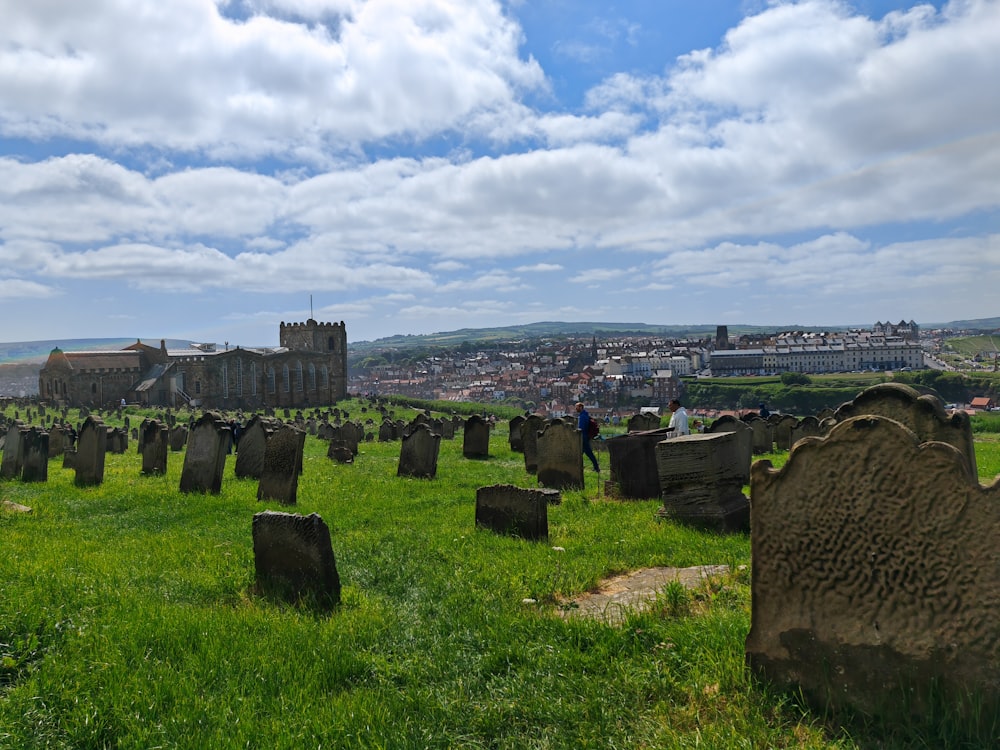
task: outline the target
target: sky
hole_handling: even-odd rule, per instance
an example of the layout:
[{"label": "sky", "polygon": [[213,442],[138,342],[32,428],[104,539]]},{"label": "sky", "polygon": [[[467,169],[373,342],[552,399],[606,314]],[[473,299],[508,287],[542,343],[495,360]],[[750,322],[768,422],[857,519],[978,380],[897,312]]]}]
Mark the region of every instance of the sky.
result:
[{"label": "sky", "polygon": [[0,0],[0,342],[95,337],[177,338],[252,346],[277,344],[279,322],[345,321],[349,341],[546,321],[577,321],[806,327],[912,320],[927,323],[1000,316],[1000,0],[919,3],[885,0],[345,0]]}]

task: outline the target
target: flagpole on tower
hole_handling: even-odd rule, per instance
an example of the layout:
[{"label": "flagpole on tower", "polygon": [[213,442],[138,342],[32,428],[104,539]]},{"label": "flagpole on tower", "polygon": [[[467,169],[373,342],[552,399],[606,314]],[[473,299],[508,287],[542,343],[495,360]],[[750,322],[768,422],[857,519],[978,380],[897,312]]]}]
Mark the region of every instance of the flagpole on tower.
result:
[{"label": "flagpole on tower", "polygon": [[310,319],[314,319],[313,310],[313,297],[311,293],[310,295]]}]

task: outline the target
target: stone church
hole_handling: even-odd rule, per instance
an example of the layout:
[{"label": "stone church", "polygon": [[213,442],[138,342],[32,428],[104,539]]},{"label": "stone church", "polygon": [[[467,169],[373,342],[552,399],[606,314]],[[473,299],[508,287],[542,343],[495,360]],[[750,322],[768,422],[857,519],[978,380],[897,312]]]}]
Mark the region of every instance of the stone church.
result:
[{"label": "stone church", "polygon": [[168,351],[163,340],[158,348],[138,342],[122,350],[69,352],[53,349],[39,375],[39,396],[44,401],[64,407],[110,407],[122,401],[147,406],[192,407],[227,410],[285,407],[296,408],[330,405],[347,397],[347,344],[345,323],[320,323],[310,318],[304,323],[280,323],[279,347],[271,349],[228,348],[218,351],[214,345],[195,345],[188,349]]}]

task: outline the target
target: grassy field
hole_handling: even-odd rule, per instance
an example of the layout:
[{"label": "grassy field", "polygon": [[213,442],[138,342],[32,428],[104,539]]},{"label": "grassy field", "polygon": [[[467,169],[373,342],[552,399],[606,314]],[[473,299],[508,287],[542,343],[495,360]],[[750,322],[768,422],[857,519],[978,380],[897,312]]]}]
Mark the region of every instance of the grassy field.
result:
[{"label": "grassy field", "polygon": [[[753,681],[744,667],[744,642],[750,622],[749,538],[699,532],[655,517],[659,501],[617,502],[604,499],[592,472],[583,491],[564,492],[561,504],[549,507],[549,542],[531,543],[474,528],[475,491],[495,482],[534,486],[501,426],[493,436],[489,460],[464,460],[460,440],[443,441],[436,480],[397,479],[398,443],[364,443],[354,465],[338,465],[325,457],[325,444],[309,437],[294,513],[319,513],[330,527],[343,591],[343,603],[331,614],[260,598],[253,593],[252,515],[262,509],[290,510],[256,500],[256,481],[235,480],[231,456],[220,496],[179,494],[182,454],[171,452],[164,477],[142,477],[136,452],[108,456],[103,486],[81,489],[54,458],[46,484],[0,483],[1,498],[33,507],[31,515],[0,512],[0,748],[864,748],[955,747],[956,727],[912,728],[841,722]],[[683,566],[728,563],[735,574],[690,593],[668,588],[651,612],[630,614],[620,625],[560,617],[562,603],[615,573],[658,565]],[[982,479],[1000,474],[1000,445],[990,436],[976,447]]]}]

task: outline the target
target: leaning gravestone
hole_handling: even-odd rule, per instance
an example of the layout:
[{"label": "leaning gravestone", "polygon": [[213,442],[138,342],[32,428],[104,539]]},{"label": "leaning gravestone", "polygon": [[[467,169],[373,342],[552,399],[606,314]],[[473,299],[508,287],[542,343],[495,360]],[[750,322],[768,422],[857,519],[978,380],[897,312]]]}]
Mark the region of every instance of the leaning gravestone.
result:
[{"label": "leaning gravestone", "polygon": [[411,427],[409,433],[402,438],[397,475],[402,477],[435,478],[436,472],[441,436],[433,433],[426,424],[420,424],[415,427]]},{"label": "leaning gravestone", "polygon": [[23,465],[21,479],[25,482],[46,482],[49,456],[48,454],[49,434],[38,427],[31,427],[22,434],[21,438],[23,449]]},{"label": "leaning gravestone", "polygon": [[992,723],[1000,713],[1000,628],[997,617],[1000,589],[997,539],[1000,534],[1000,482],[984,487],[969,475],[967,457],[955,447],[939,441],[925,442],[901,423],[883,416],[852,416],[833,427],[828,436],[796,442],[783,468],[775,471],[767,460],[754,464],[751,483],[752,619],[745,650],[750,667],[768,682],[800,692],[825,709],[846,707],[904,722],[919,721],[932,714],[955,717],[958,726],[981,719]]},{"label": "leaning gravestone", "polygon": [[527,489],[509,485],[494,485],[478,488],[476,497],[475,522],[478,527],[486,528],[498,533],[512,535],[531,540],[542,540],[548,538],[547,511],[548,504],[558,504],[561,500],[559,492],[553,489]]},{"label": "leaning gravestone", "polygon": [[563,421],[553,421],[548,424],[537,437],[537,475],[539,483],[546,487],[556,489],[582,489],[584,485],[581,433],[577,428]]},{"label": "leaning gravestone", "polygon": [[744,449],[737,434],[732,432],[684,435],[662,441],[655,446],[663,506],[658,514],[689,524],[720,531],[743,531],[749,529],[749,503],[742,490],[746,468]]},{"label": "leaning gravestone", "polygon": [[525,421],[524,416],[518,415],[509,420],[509,428],[508,439],[509,447],[512,452],[523,452],[523,442],[521,434],[521,427]]},{"label": "leaning gravestone", "polygon": [[23,469],[23,432],[27,429],[21,420],[15,420],[7,428],[4,446],[2,463],[0,463],[0,479],[12,479],[20,476]]},{"label": "leaning gravestone", "polygon": [[966,457],[972,479],[978,477],[970,417],[966,412],[959,410],[949,413],[944,410],[943,402],[934,395],[921,393],[907,385],[896,383],[884,383],[865,389],[853,401],[840,405],[834,416],[838,423],[853,416],[868,415],[883,416],[897,421],[913,431],[922,442],[939,441],[952,445]]},{"label": "leaning gravestone", "polygon": [[632,432],[610,438],[606,441],[610,466],[610,480],[616,491],[616,495],[624,499],[640,499],[657,498],[661,496],[655,449],[656,444],[665,439],[672,433],[664,429],[642,432]]},{"label": "leaning gravestone", "polygon": [[107,428],[98,417],[88,416],[80,429],[77,443],[78,447],[72,462],[75,470],[75,485],[80,486],[93,486],[102,484],[103,479],[107,441]]},{"label": "leaning gravestone", "polygon": [[280,423],[269,417],[253,416],[247,424],[240,439],[239,450],[236,457],[235,468],[235,477],[240,478],[247,478],[260,479],[264,469],[264,457],[268,439]]},{"label": "leaning gravestone", "polygon": [[341,586],[334,556],[329,529],[321,517],[314,513],[308,516],[267,511],[253,515],[252,531],[257,587],[261,593],[293,602],[311,598],[321,606],[331,606],[340,602]]},{"label": "leaning gravestone", "polygon": [[142,448],[142,463],[141,474],[146,475],[162,475],[166,473],[167,467],[168,444],[169,428],[164,424],[156,420],[143,420],[140,428],[140,437],[139,442]]},{"label": "leaning gravestone", "polygon": [[227,452],[231,439],[231,430],[225,421],[219,416],[207,411],[195,423],[188,437],[180,483],[180,491],[187,494],[191,492],[220,494]]},{"label": "leaning gravestone", "polygon": [[465,421],[463,440],[463,457],[473,459],[489,458],[490,424],[478,415],[472,415]]},{"label": "leaning gravestone", "polygon": [[538,433],[545,427],[545,421],[538,415],[533,414],[526,417],[524,423],[522,423],[521,430],[525,468],[527,473],[532,475],[537,473],[537,445]]},{"label": "leaning gravestone", "polygon": [[297,499],[297,484],[299,472],[302,462],[306,432],[290,425],[282,425],[276,429],[267,442],[265,451],[263,472],[259,481],[257,497],[258,501],[273,499],[285,505],[294,505]]}]

